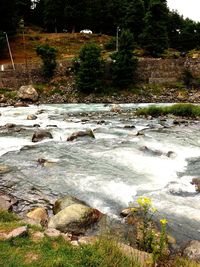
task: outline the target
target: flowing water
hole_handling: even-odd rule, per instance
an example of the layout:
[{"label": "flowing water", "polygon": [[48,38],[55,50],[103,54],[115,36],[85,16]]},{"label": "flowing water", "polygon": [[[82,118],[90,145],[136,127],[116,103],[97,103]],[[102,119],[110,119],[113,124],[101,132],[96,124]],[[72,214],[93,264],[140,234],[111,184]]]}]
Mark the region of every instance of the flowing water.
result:
[{"label": "flowing water", "polygon": [[[17,108],[10,107],[0,108],[0,126],[13,122],[17,126],[9,129],[0,128],[0,164],[9,166],[10,171],[0,175],[0,189],[24,200],[24,210],[39,203],[47,205],[59,197],[68,194],[73,195],[112,217],[118,218],[121,209],[128,206],[130,201],[135,201],[140,196],[147,196],[151,198],[155,207],[159,210],[158,218],[166,217],[169,222],[169,232],[173,233],[181,242],[193,239],[200,239],[200,195],[195,191],[195,186],[191,184],[192,178],[200,176],[200,122],[196,121],[178,125],[173,125],[173,119],[164,120],[136,118],[130,110],[138,107],[140,105],[128,104],[120,105],[125,112],[118,114],[110,112],[110,106],[101,104],[68,104],[64,105],[46,105]],[[93,129],[96,139],[84,138],[69,142],[65,140],[73,132],[89,128]],[[46,129],[52,133],[54,139],[49,139],[33,144],[31,140],[34,131],[38,129]],[[37,162],[40,157],[51,161],[47,166],[43,166]],[[37,114],[37,120],[27,120],[27,114]],[[145,134],[138,135],[138,131]]]}]

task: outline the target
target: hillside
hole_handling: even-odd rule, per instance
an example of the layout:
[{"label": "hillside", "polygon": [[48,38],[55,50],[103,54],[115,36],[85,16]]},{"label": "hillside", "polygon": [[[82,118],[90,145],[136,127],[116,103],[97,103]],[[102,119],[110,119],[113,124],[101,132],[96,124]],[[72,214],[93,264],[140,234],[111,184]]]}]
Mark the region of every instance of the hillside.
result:
[{"label": "hillside", "polygon": [[[13,55],[13,59],[15,63],[23,63],[27,60],[29,62],[36,62],[40,60],[35,51],[36,47],[41,44],[47,43],[51,46],[55,47],[58,51],[58,59],[72,59],[76,55],[77,55],[82,45],[83,45],[87,42],[95,42],[103,48],[104,44],[111,38],[105,35],[90,34],[72,33],[39,33],[29,30],[29,33],[25,34],[24,39],[22,34],[16,36],[9,39],[10,43],[11,50]],[[7,47],[4,52],[0,58],[0,64],[10,63],[10,59],[9,54]]]}]

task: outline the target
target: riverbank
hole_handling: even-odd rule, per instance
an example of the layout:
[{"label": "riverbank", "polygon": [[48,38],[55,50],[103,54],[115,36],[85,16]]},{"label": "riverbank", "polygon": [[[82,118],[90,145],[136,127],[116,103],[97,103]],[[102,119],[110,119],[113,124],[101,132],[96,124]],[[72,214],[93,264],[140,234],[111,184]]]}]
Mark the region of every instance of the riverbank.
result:
[{"label": "riverbank", "polygon": [[[172,86],[168,86],[149,84],[142,84],[126,90],[119,90],[115,89],[105,90],[100,93],[94,93],[86,95],[76,90],[73,79],[65,81],[53,81],[48,84],[36,84],[32,86],[36,89],[38,95],[38,99],[32,103],[37,104],[52,104],[75,103],[142,103],[200,103],[200,93],[199,89],[188,89],[182,84]],[[4,106],[13,105],[17,102],[21,100],[18,94],[18,90],[0,88],[0,106]],[[33,101],[27,100],[31,103]]]}]

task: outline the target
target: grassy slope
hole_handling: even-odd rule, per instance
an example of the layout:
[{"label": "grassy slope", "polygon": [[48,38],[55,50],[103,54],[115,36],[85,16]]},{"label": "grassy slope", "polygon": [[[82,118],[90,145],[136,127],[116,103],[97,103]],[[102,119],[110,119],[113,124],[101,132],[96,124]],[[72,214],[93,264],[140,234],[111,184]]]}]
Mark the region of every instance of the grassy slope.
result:
[{"label": "grassy slope", "polygon": [[[51,33],[42,33],[30,31],[24,35],[24,40],[22,34],[17,35],[14,37],[10,38],[10,44],[13,56],[14,62],[17,63],[24,63],[26,58],[28,62],[35,62],[39,61],[39,57],[36,54],[35,50],[38,45],[46,43],[57,48],[58,52],[58,59],[72,59],[76,54],[77,56],[79,49],[80,51],[81,46],[87,42],[94,42],[98,44],[102,47],[111,37],[104,35],[100,35],[94,34],[88,35],[77,33],[57,33],[59,34]],[[4,53],[0,59],[0,64],[10,63],[9,53],[7,47]]]}]

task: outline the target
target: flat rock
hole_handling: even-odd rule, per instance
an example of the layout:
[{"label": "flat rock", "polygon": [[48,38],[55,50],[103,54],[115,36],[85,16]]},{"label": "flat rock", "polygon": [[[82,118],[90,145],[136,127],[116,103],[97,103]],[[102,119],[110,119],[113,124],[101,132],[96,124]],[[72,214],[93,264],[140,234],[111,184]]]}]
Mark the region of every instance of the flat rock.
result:
[{"label": "flat rock", "polygon": [[24,236],[28,234],[28,227],[26,226],[21,226],[23,227],[19,227],[10,232],[7,236],[7,239],[13,238],[20,237]]}]

